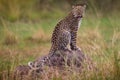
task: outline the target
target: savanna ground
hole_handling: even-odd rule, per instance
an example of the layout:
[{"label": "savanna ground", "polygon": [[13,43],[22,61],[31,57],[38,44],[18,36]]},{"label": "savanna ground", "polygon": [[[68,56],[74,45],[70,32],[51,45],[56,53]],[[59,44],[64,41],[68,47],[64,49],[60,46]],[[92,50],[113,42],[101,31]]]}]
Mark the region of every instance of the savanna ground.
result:
[{"label": "savanna ground", "polygon": [[[51,12],[47,11],[48,12],[44,11],[40,14],[40,18],[38,21],[37,19],[33,20],[20,20],[14,21],[12,22],[1,17],[0,20],[0,80],[12,80],[11,76],[12,70],[13,72],[17,65],[25,65],[30,61],[32,61],[41,56],[44,55],[48,54],[51,45],[50,40],[52,32],[54,28],[54,27],[57,23],[61,19],[66,15],[67,11],[63,12],[62,10],[58,10],[56,9]],[[96,71],[88,72],[90,71],[84,71],[84,73],[78,74],[73,71],[72,73],[66,73],[65,76],[65,80],[120,80],[120,16],[119,12],[115,11],[113,11],[109,14],[104,14],[94,9],[92,13],[91,11],[86,11],[86,15],[84,18],[79,31],[78,32],[77,45],[81,48],[84,53],[85,54],[89,55],[95,64],[98,70]],[[56,72],[58,76],[54,75],[53,74],[53,78],[49,80],[63,80],[62,75]],[[33,16],[37,16],[35,15],[33,14]],[[12,20],[14,19],[13,17]]]}]

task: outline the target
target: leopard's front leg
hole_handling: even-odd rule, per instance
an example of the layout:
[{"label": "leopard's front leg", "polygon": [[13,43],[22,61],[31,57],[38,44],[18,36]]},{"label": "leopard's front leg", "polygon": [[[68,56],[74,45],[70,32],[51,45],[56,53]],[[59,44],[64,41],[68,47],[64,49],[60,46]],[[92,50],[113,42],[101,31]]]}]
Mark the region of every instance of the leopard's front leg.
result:
[{"label": "leopard's front leg", "polygon": [[76,44],[77,38],[77,30],[75,31],[71,31],[71,39],[70,44],[71,50],[80,50],[79,46],[78,48]]}]

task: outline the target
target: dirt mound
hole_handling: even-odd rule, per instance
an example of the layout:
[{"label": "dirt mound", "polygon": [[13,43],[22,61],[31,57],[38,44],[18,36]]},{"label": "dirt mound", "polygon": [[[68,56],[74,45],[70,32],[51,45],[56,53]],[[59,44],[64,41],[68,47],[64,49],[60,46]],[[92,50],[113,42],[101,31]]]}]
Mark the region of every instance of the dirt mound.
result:
[{"label": "dirt mound", "polygon": [[18,73],[16,74],[21,76],[19,77],[30,76],[31,76],[35,78],[35,77],[39,77],[43,74],[41,73],[46,73],[46,71],[52,68],[56,68],[60,70],[64,70],[68,68],[72,70],[73,69],[79,72],[81,72],[82,68],[84,68],[84,61],[87,65],[87,68],[90,69],[94,68],[93,67],[93,64],[89,57],[87,57],[87,56],[83,54],[83,52],[79,50],[74,51],[70,51],[68,50],[64,51],[60,50],[62,51],[57,51],[51,55],[52,54],[49,54],[45,56],[39,58],[32,62],[29,62],[28,65],[22,66],[18,66],[15,71],[15,74]]}]

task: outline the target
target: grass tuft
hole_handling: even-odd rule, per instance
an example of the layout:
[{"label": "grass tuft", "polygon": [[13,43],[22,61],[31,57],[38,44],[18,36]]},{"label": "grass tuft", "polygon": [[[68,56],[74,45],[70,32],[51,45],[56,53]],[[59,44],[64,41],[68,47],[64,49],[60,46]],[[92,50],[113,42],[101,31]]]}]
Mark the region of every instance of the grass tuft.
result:
[{"label": "grass tuft", "polygon": [[11,45],[16,44],[18,43],[18,39],[16,35],[15,37],[15,34],[9,31],[5,31],[5,36],[3,44],[7,45]]}]

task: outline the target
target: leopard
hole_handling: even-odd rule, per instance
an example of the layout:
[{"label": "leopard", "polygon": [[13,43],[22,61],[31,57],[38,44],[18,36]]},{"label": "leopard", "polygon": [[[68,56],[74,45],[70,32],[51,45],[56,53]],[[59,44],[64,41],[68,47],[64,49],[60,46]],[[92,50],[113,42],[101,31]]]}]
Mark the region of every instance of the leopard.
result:
[{"label": "leopard", "polygon": [[30,68],[38,73],[42,72],[44,67],[46,66],[50,66],[50,62],[48,56],[43,56],[39,58],[32,62],[30,62],[32,61],[28,62],[28,65]]},{"label": "leopard", "polygon": [[[72,9],[68,15],[60,21],[58,22],[53,31],[51,41],[52,44],[49,52],[49,55],[51,55],[55,53],[55,51],[60,50],[66,50],[64,51],[69,50],[67,51],[74,50],[80,50],[79,46],[78,48],[76,44],[77,40],[76,42],[77,37],[77,33],[81,23],[82,19],[83,19],[86,7],[86,4],[76,4],[78,5],[74,5],[73,4]],[[70,50],[68,47],[69,44]]]},{"label": "leopard", "polygon": [[[72,5],[72,9],[68,15],[63,19],[59,22],[57,24],[54,29],[53,33],[52,34],[51,42],[52,44],[49,52],[47,57],[44,57],[37,60],[33,62],[29,62],[28,65],[31,69],[35,69],[34,70],[39,72],[39,70],[40,72],[42,68],[47,65],[47,66],[51,66],[52,62],[54,63],[55,62],[51,60],[51,57],[58,56],[57,54],[56,56],[57,52],[58,51],[62,51],[60,50],[67,51],[69,52],[67,53],[72,53],[72,51],[70,50],[76,51],[81,49],[78,46],[77,48],[76,42],[78,29],[79,29],[82,19],[84,16],[85,11],[86,7],[86,4],[78,4],[73,6]],[[68,45],[70,45],[70,49],[69,50]]]}]

